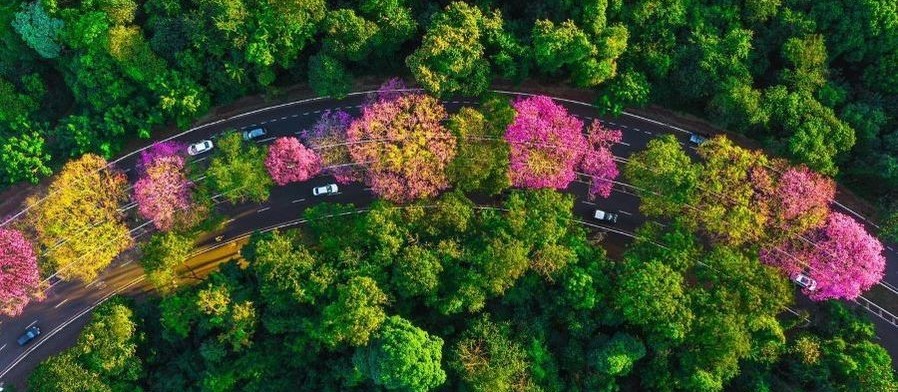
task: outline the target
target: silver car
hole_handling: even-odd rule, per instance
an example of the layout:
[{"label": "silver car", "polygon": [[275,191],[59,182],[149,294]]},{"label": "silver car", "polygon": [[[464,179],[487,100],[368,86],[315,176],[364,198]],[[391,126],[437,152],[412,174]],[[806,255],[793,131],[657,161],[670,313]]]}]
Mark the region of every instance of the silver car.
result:
[{"label": "silver car", "polygon": [[329,184],[327,185],[321,186],[313,188],[313,195],[315,196],[332,195],[338,193],[339,190],[337,184]]},{"label": "silver car", "polygon": [[188,155],[193,156],[198,155],[212,150],[214,146],[211,140],[204,140],[199,142],[192,144],[188,147]]},{"label": "silver car", "polygon": [[242,134],[244,140],[247,141],[266,135],[267,133],[266,129],[262,127],[257,127],[244,130]]}]

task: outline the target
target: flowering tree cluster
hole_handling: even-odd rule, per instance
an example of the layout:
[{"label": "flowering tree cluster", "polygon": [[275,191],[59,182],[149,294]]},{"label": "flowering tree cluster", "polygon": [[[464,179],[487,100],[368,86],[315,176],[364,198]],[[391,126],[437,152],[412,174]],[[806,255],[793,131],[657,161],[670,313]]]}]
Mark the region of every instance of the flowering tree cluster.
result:
[{"label": "flowering tree cluster", "polygon": [[151,147],[141,151],[137,164],[139,170],[145,170],[154,162],[159,158],[182,155],[186,152],[186,146],[182,143],[174,141],[155,142]]},{"label": "flowering tree cluster", "polygon": [[826,221],[825,226],[810,232],[807,238],[799,238],[779,247],[761,251],[761,261],[778,267],[792,277],[799,273],[806,272],[818,282],[816,290],[806,292],[810,298],[819,301],[830,299],[854,299],[881,279],[884,273],[885,259],[882,253],[882,244],[867,232],[863,226],[849,216],[834,211]]},{"label": "flowering tree cluster", "polygon": [[593,200],[597,195],[606,198],[610,195],[614,180],[620,174],[613,154],[610,149],[612,145],[619,143],[622,139],[622,134],[620,130],[604,128],[597,119],[590,125],[586,139],[589,147],[585,153],[580,164],[580,170],[591,178],[588,197]]},{"label": "flowering tree cluster", "polygon": [[25,238],[21,232],[14,230],[0,229],[0,314],[11,316],[18,316],[33,297],[38,294],[39,274],[36,255],[32,246]]},{"label": "flowering tree cluster", "polygon": [[40,204],[36,197],[29,198],[28,205],[32,207],[28,216],[28,223],[36,231],[38,243],[46,250],[46,257],[41,259],[48,264],[41,266],[43,270],[57,270],[62,278],[74,277],[89,282],[120,253],[132,244],[129,230],[122,220],[121,205],[128,200],[127,189],[128,183],[125,175],[107,166],[107,160],[92,154],[87,154],[66,164],[50,186],[47,197]]},{"label": "flowering tree cluster", "polygon": [[303,131],[300,136],[304,143],[317,153],[320,158],[323,173],[334,176],[338,183],[344,184],[362,179],[361,170],[353,165],[347,142],[346,132],[352,122],[352,117],[344,111],[325,111],[312,129]]},{"label": "flowering tree cluster", "polygon": [[377,91],[373,93],[370,93],[366,96],[365,107],[379,101],[391,101],[410,93],[410,91],[400,91],[409,89],[401,79],[397,77],[393,77],[380,85]]},{"label": "flowering tree cluster", "polygon": [[275,140],[269,149],[268,154],[265,161],[265,165],[274,182],[282,186],[294,182],[298,182],[305,181],[319,173],[321,170],[321,157],[314,151],[306,147],[296,137],[283,137]]},{"label": "flowering tree cluster", "polygon": [[528,188],[548,188],[563,189],[576,178],[575,167],[580,161],[587,146],[587,142],[582,133],[583,122],[568,114],[565,108],[553,102],[550,98],[543,96],[537,96],[518,100],[513,105],[517,116],[504,134],[510,148],[509,176],[513,186]]},{"label": "flowering tree cluster", "polygon": [[171,229],[180,215],[190,210],[192,206],[192,184],[187,178],[185,171],[185,160],[183,154],[184,148],[174,143],[159,143],[142,153],[139,163],[142,172],[141,176],[134,186],[134,199],[138,206],[138,211],[142,217],[152,220],[155,227],[163,231]]},{"label": "flowering tree cluster", "polygon": [[774,193],[776,202],[776,216],[781,228],[786,229],[790,228],[794,231],[801,232],[818,226],[824,222],[830,211],[829,204],[835,195],[835,182],[831,179],[812,171],[802,164],[797,167],[790,167],[781,174]]},{"label": "flowering tree cluster", "polygon": [[440,123],[446,116],[445,110],[434,97],[414,94],[402,96],[391,101],[381,100],[363,109],[362,117],[353,122],[347,131],[350,153],[355,163],[369,167],[366,180],[375,193],[388,200],[401,203],[420,198],[433,196],[449,185],[446,170],[456,153],[456,137]]}]

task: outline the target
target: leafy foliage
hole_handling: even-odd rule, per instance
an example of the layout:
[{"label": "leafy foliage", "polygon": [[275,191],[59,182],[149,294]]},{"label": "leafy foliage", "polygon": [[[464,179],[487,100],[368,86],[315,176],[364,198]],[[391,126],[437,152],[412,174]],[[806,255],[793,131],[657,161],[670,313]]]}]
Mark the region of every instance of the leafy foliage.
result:
[{"label": "leafy foliage", "polygon": [[225,133],[217,139],[215,155],[211,159],[207,174],[213,189],[218,192],[227,200],[233,203],[248,201],[262,202],[268,199],[272,180],[268,174],[264,164],[267,154],[266,149],[258,146],[254,143],[248,143],[243,140],[242,135],[233,130]]}]

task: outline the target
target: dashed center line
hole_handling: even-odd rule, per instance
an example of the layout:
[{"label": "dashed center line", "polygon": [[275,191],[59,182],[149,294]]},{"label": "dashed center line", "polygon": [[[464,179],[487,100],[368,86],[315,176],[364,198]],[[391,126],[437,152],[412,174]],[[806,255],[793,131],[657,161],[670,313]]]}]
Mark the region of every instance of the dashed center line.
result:
[{"label": "dashed center line", "polygon": [[297,199],[292,201],[291,203],[297,203],[302,202],[306,200],[305,198],[300,198],[302,199]]},{"label": "dashed center line", "polygon": [[25,328],[26,329],[30,328],[35,325],[38,321],[39,320],[36,320],[34,321]]},{"label": "dashed center line", "polygon": [[618,143],[625,146],[631,146],[631,144],[626,142],[621,141],[621,142]]},{"label": "dashed center line", "polygon": [[260,213],[268,210],[272,208],[270,207],[265,207],[263,208],[259,209],[258,208],[257,213]]},{"label": "dashed center line", "polygon": [[619,213],[620,211],[620,213],[625,215],[632,216],[633,214],[629,212],[622,210],[618,210]]},{"label": "dashed center line", "polygon": [[67,298],[65,299],[64,299],[58,304],[54,306],[54,309],[56,309],[63,305],[65,303],[70,299]]}]

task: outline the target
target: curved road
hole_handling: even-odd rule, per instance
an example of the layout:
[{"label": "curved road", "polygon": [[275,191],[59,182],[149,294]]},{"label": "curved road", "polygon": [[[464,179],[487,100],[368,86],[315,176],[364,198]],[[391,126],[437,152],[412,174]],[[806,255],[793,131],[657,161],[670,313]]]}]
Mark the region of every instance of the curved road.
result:
[{"label": "curved road", "polygon": [[[143,280],[143,271],[127,251],[92,283],[57,281],[48,289],[46,299],[29,305],[23,314],[16,318],[0,317],[0,382],[23,386],[29,372],[42,360],[74,344],[82,326],[89,320],[85,315],[109,296],[119,292],[131,295],[142,295],[151,289]],[[318,177],[308,182],[273,188],[269,201],[264,204],[240,205],[218,204],[218,211],[229,217],[224,231],[217,233],[225,238],[220,244],[209,238],[201,240],[195,257],[190,260],[191,276],[201,276],[214,268],[218,262],[228,259],[235,249],[232,242],[257,229],[271,229],[299,224],[305,208],[319,201],[351,203],[364,208],[374,197],[361,183],[342,186],[340,194],[324,198],[314,198],[310,188],[331,182],[330,178]],[[366,93],[354,93],[343,100],[316,98],[292,102],[252,111],[202,125],[176,135],[172,139],[187,143],[213,137],[226,129],[263,125],[270,131],[268,137],[256,142],[269,143],[274,137],[293,135],[313,124],[325,110],[344,110],[354,115],[358,115]],[[590,221],[595,208],[618,212],[621,218],[614,227],[602,228],[626,243],[630,234],[646,219],[638,211],[638,198],[624,185],[618,184],[610,197],[592,202],[586,201],[587,185],[576,181],[567,190],[577,196],[574,215],[585,221]],[[612,148],[616,156],[625,157],[644,148],[649,140],[661,134],[673,134],[686,146],[690,132],[651,119],[629,114],[603,123],[623,131],[623,142]],[[880,312],[885,318],[874,318],[882,344],[898,359],[898,328],[894,327],[894,317]],[[890,244],[886,251],[888,264],[881,296],[891,296],[893,304],[898,295],[898,255]],[[587,122],[593,119],[596,110],[588,104],[561,99],[557,99],[573,114]],[[32,344],[20,348],[15,339],[30,325],[38,325],[43,333]],[[126,170],[133,184],[136,175],[133,169],[138,155],[135,151],[116,160],[117,167]],[[130,222],[135,238],[148,235],[148,227],[132,217]],[[476,102],[461,100],[443,101],[449,112],[457,111],[461,106],[476,106]],[[201,162],[207,160],[205,155],[195,159]],[[135,216],[133,204],[128,212]],[[528,95],[524,93],[502,92],[510,94]],[[892,318],[892,324],[884,320]]]}]

